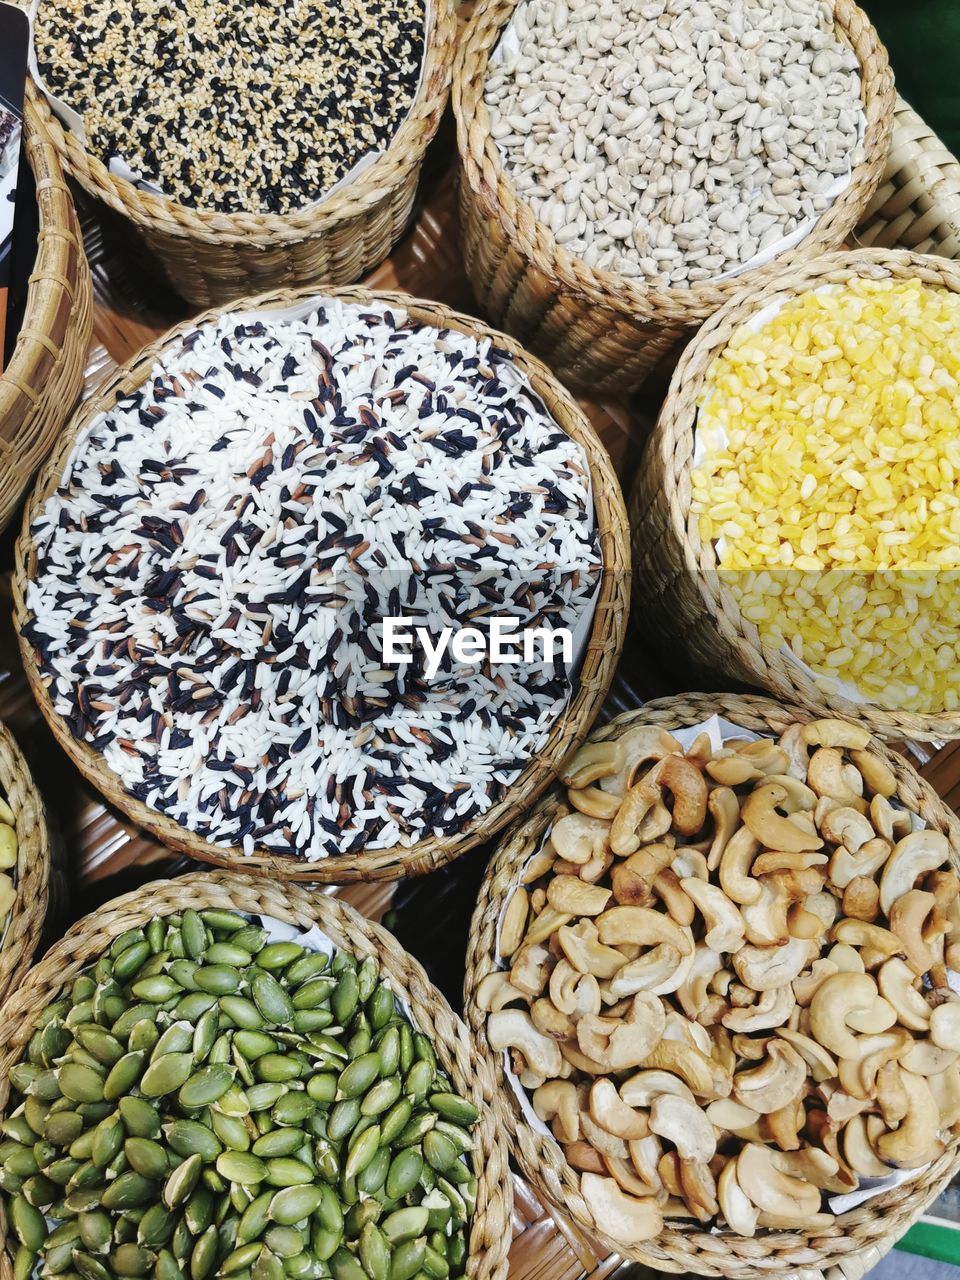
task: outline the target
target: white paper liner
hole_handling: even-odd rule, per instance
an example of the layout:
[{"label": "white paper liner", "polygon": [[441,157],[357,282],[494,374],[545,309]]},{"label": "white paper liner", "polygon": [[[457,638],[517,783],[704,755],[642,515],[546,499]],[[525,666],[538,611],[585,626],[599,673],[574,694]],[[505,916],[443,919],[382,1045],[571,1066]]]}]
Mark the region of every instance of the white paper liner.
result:
[{"label": "white paper liner", "polygon": [[[850,154],[850,164],[847,172],[839,177],[822,193],[828,202],[824,210],[815,217],[806,219],[796,227],[794,231],[756,254],[744,263],[697,283],[698,286],[723,282],[765,265],[778,256],[794,248],[812,231],[831,205],[847,190],[852,181],[854,166],[862,161],[866,124],[866,119],[861,100],[858,124],[857,142]],[[490,65],[498,65],[506,55],[519,53],[520,45],[511,19],[502,31],[500,39],[491,54],[489,60]],[[754,196],[759,195],[759,188],[750,193]],[[858,69],[858,80],[862,81],[862,75]],[[638,278],[635,282],[641,285],[644,281]],[[655,279],[648,283],[656,284]],[[501,156],[504,154],[498,146]]]},{"label": "white paper liner", "polygon": [[[572,660],[568,667],[569,689],[564,707],[557,711],[557,721],[565,714],[578,684],[578,674],[592,630],[594,618],[602,584],[602,548],[598,545],[601,562],[597,569],[597,582],[592,595],[580,614],[572,638]],[[247,311],[231,311],[227,307],[222,314],[234,316],[238,323],[261,322],[269,323],[304,320],[321,306],[331,306],[340,300],[319,293],[312,298],[284,308]],[[571,441],[578,449],[586,479],[589,513],[589,533],[593,533],[596,526],[596,508],[593,500],[592,473],[584,449],[575,441]],[[384,315],[388,312],[396,318],[409,315],[403,305],[387,305],[373,301],[362,305],[365,313]],[[540,664],[536,663],[530,666],[537,670]]]},{"label": "white paper liner", "polygon": [[[86,137],[82,117],[71,107],[48,90],[39,69],[36,54],[34,35],[35,21],[41,2],[53,3],[53,0],[31,0],[29,13],[30,25],[30,39],[28,63],[31,77],[46,99],[51,110],[68,132],[86,149]],[[384,154],[384,150],[367,153],[337,182],[317,195],[312,201],[298,206],[293,212],[307,212],[354,181]],[[134,171],[121,156],[111,156],[107,163],[108,172],[147,193],[160,197],[165,195],[163,189]],[[425,0],[424,29],[424,51],[418,81],[408,110],[399,121],[387,147],[392,144],[400,130],[409,118],[421,94],[427,63],[427,37],[432,28],[432,0]],[[207,206],[197,206],[197,212],[216,212]],[[252,209],[243,212],[266,215],[267,211]]]},{"label": "white paper liner", "polygon": [[[696,725],[670,731],[684,749],[688,748],[700,733],[707,733],[714,750],[734,739],[752,742],[771,735],[761,735],[733,723],[716,714]],[[880,1179],[862,1179],[857,1191],[827,1198],[830,1211],[839,1214],[897,1187],[922,1173],[924,1167],[917,1169],[891,1171],[890,1176]],[[505,1076],[522,1112],[525,1122],[540,1135],[552,1138],[551,1130],[536,1114],[526,1092],[512,1069],[509,1051],[502,1053]],[[495,936],[495,960],[498,969],[507,969],[500,952],[500,940],[503,917],[527,865],[541,850],[549,833],[547,827],[533,851],[516,870],[511,891],[498,918]],[[960,992],[960,976],[951,972],[948,976],[951,987]],[[927,826],[919,815],[911,814],[915,831]],[[719,1235],[719,1229],[713,1226],[710,1233]],[[894,800],[895,807],[902,807]]]},{"label": "white paper liner", "polygon": [[[788,644],[783,644],[778,652],[819,688],[834,696],[839,696],[856,705],[876,704],[858,686],[826,671],[817,671],[798,656]],[[693,425],[694,445],[692,468],[696,469],[705,459],[709,448],[726,448],[729,442],[728,434],[719,426],[711,431],[708,444],[697,428],[701,409],[708,405],[713,394],[708,385],[702,404],[697,410]],[[756,334],[773,319],[791,299],[780,299],[770,303],[741,322],[740,328]],[[726,538],[720,537],[712,541],[718,565],[727,547]],[[838,292],[839,285],[825,284],[810,291],[817,296]],[[918,693],[918,686],[911,686],[910,692]],[[778,570],[789,566],[773,566]],[[756,571],[763,571],[761,565]]]}]

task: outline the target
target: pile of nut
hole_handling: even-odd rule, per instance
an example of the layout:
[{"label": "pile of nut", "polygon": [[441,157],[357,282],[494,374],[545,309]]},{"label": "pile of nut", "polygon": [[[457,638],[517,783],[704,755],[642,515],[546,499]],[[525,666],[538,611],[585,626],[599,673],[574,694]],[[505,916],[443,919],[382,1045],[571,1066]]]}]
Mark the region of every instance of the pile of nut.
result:
[{"label": "pile of nut", "polygon": [[960,968],[960,883],[944,833],[918,825],[896,799],[896,778],[861,727],[836,719],[791,725],[779,739],[729,740],[719,750],[701,733],[686,751],[664,728],[634,725],[615,740],[587,743],[563,774],[569,803],[558,807],[547,840],[530,858],[500,920],[499,952],[509,967],[487,973],[476,991],[491,1048],[510,1051],[513,1070],[579,1176],[582,1199],[600,1228],[627,1244],[656,1237],[666,1217],[694,1218],[751,1237],[759,1227],[816,1231],[833,1221],[821,1208],[822,1193],[844,1193],[896,1169],[917,1169],[939,1156],[960,1123],[960,1000],[948,987],[947,970]]},{"label": "pile of nut", "polygon": [[863,119],[858,61],[852,49],[838,38],[831,6],[814,0],[523,0],[515,9],[483,86],[492,136],[518,193],[560,244],[592,268],[669,286],[690,287],[737,269],[822,215],[843,177],[859,159],[859,133]]}]

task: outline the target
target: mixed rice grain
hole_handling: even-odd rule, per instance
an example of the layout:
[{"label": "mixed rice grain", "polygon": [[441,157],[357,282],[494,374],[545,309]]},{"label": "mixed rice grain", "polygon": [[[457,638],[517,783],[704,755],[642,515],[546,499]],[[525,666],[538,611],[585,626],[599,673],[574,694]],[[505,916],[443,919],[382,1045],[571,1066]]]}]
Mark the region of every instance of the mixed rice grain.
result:
[{"label": "mixed rice grain", "polygon": [[42,0],[35,24],[35,46],[39,69],[48,90],[82,117],[88,151],[106,164],[117,156],[137,175],[187,207],[230,213],[290,213],[318,199],[367,155],[386,149],[412,105],[425,52],[426,0],[281,0],[274,4],[232,0]]},{"label": "mixed rice grain", "polygon": [[143,387],[81,432],[57,488],[32,526],[38,566],[28,587],[26,637],[34,648],[55,709],[139,800],[216,844],[315,858],[413,843],[427,835],[453,834],[500,799],[536,753],[570,694],[571,672],[566,664],[456,664],[448,651],[433,680],[418,649],[411,665],[386,668],[378,635],[385,617],[410,616],[433,627],[479,625],[492,615],[515,617],[524,626],[575,627],[593,597],[600,565],[587,464],[582,449],[556,423],[506,353],[491,342],[409,321],[401,309],[376,310],[329,300],[303,320],[233,315],[189,332],[164,354]]}]

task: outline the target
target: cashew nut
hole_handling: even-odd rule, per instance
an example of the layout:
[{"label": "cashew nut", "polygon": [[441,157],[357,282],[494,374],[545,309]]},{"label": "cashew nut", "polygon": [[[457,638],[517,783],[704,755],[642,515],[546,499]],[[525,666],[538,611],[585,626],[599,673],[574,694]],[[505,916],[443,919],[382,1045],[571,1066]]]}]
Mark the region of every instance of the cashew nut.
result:
[{"label": "cashew nut", "polygon": [[759,1066],[736,1074],[733,1080],[733,1094],[737,1101],[763,1115],[779,1110],[797,1097],[806,1079],[807,1071],[805,1062],[789,1045],[780,1040],[771,1040],[767,1047],[767,1056]]},{"label": "cashew nut", "polygon": [[739,949],[743,941],[744,923],[741,914],[719,887],[692,877],[681,881],[682,888],[700,911],[707,929],[704,939],[707,946],[718,953],[731,953]]},{"label": "cashew nut", "polygon": [[662,1214],[654,1198],[641,1199],[624,1192],[613,1178],[586,1172],[580,1176],[581,1192],[587,1208],[599,1230],[623,1243],[636,1244],[656,1237],[661,1233],[663,1226]]},{"label": "cashew nut", "polygon": [[902,1086],[907,1095],[908,1107],[903,1119],[895,1131],[881,1135],[876,1144],[877,1155],[886,1163],[898,1168],[916,1168],[929,1162],[936,1153],[939,1124],[939,1110],[925,1078],[907,1070],[901,1070],[900,1075]]},{"label": "cashew nut", "polygon": [[747,945],[740,949],[732,958],[733,967],[740,980],[754,991],[761,992],[790,983],[801,973],[807,962],[810,944],[806,940],[791,938],[785,945],[775,948],[767,948]]},{"label": "cashew nut", "polygon": [[882,911],[889,917],[894,902],[913,888],[920,876],[943,865],[949,859],[949,843],[942,833],[929,828],[912,832],[898,842],[886,862],[880,882],[880,903]]},{"label": "cashew nut", "polygon": [[799,853],[819,850],[824,843],[820,838],[804,831],[788,817],[781,816],[776,810],[787,798],[787,791],[781,784],[767,783],[757,788],[745,799],[742,809],[743,821],[762,846],[771,849]]},{"label": "cashew nut", "polygon": [[538,1031],[526,1011],[518,1009],[505,1009],[489,1015],[486,1025],[487,1040],[493,1050],[498,1051],[516,1049],[534,1072],[545,1080],[558,1077],[563,1073],[563,1059],[556,1041]]},{"label": "cashew nut", "polygon": [[829,1051],[843,1058],[854,1058],[859,1056],[857,1040],[847,1028],[847,1019],[851,1013],[868,1013],[879,996],[876,983],[869,975],[842,972],[828,978],[820,987],[810,1003],[810,1026],[814,1038]]},{"label": "cashew nut", "polygon": [[716,1135],[713,1127],[700,1106],[683,1098],[666,1094],[662,1094],[655,1098],[650,1108],[649,1125],[652,1132],[673,1143],[681,1159],[707,1162],[712,1159],[716,1151]]}]

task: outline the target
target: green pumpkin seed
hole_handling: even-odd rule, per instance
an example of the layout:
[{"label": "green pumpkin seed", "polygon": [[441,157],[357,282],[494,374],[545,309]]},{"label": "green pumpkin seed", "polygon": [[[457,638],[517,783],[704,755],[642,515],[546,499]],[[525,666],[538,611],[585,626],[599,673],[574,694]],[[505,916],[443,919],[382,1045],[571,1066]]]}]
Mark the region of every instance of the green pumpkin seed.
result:
[{"label": "green pumpkin seed", "polygon": [[389,1026],[379,1035],[377,1043],[377,1051],[380,1055],[382,1076],[390,1076],[397,1074],[399,1065],[400,1045],[399,1029],[395,1026]]},{"label": "green pumpkin seed", "polygon": [[246,1092],[247,1100],[252,1113],[268,1110],[284,1098],[287,1093],[287,1085],[263,1083],[251,1086]]},{"label": "green pumpkin seed", "polygon": [[344,1175],[347,1179],[356,1177],[368,1165],[375,1155],[380,1145],[381,1131],[379,1125],[374,1124],[354,1138],[350,1145],[344,1167]]},{"label": "green pumpkin seed", "polygon": [[17,1237],[23,1246],[32,1253],[39,1253],[47,1237],[46,1223],[42,1214],[34,1207],[30,1205],[22,1195],[16,1195],[10,1202],[8,1208],[11,1225]]},{"label": "green pumpkin seed", "polygon": [[269,1215],[272,1220],[282,1225],[290,1226],[311,1216],[323,1204],[324,1188],[320,1186],[302,1185],[292,1185],[277,1191],[270,1202]]},{"label": "green pumpkin seed", "polygon": [[[285,976],[291,987],[296,987],[325,972],[329,965],[329,956],[323,952],[309,952],[293,963],[286,969]],[[331,982],[331,989],[334,984]]]},{"label": "green pumpkin seed", "polygon": [[301,958],[305,953],[305,947],[288,940],[266,944],[260,951],[257,957],[257,964],[261,969],[270,970],[277,970],[285,968]]},{"label": "green pumpkin seed", "polygon": [[146,1061],[146,1053],[142,1051],[125,1053],[112,1067],[104,1081],[103,1094],[106,1100],[113,1101],[128,1093],[138,1082]]},{"label": "green pumpkin seed", "polygon": [[94,1024],[87,1024],[76,1029],[74,1035],[79,1044],[99,1062],[108,1068],[113,1066],[123,1055],[124,1051],[123,1047],[117,1039],[104,1029]]},{"label": "green pumpkin seed", "polygon": [[270,1219],[270,1207],[275,1193],[271,1190],[262,1193],[253,1200],[242,1213],[237,1230],[237,1244],[241,1245],[257,1241],[265,1230]]},{"label": "green pumpkin seed", "polygon": [[407,1098],[400,1098],[387,1113],[381,1123],[381,1140],[384,1145],[390,1146],[408,1124],[413,1113],[413,1104]]},{"label": "green pumpkin seed", "polygon": [[[251,1137],[249,1131],[241,1118],[236,1116],[228,1115],[216,1110],[211,1110],[210,1121],[214,1132],[226,1147],[237,1152],[246,1152],[251,1147]],[[254,1154],[261,1155],[257,1150]]]},{"label": "green pumpkin seed", "polygon": [[424,1156],[433,1169],[441,1173],[446,1172],[458,1159],[459,1153],[453,1141],[445,1134],[434,1129],[425,1135],[422,1146]]},{"label": "green pumpkin seed", "polygon": [[231,935],[231,941],[234,946],[241,947],[254,956],[266,945],[268,938],[266,931],[260,927],[252,924],[247,924],[244,928]]},{"label": "green pumpkin seed", "polygon": [[158,973],[145,977],[141,977],[131,985],[131,992],[137,999],[152,1003],[161,1004],[173,998],[182,994],[183,988],[168,975]]},{"label": "green pumpkin seed", "polygon": [[101,1204],[106,1210],[126,1210],[155,1201],[157,1189],[155,1184],[131,1170],[123,1173],[107,1186],[101,1198]]},{"label": "green pumpkin seed", "polygon": [[404,1082],[404,1093],[411,1098],[415,1106],[426,1098],[434,1078],[434,1070],[430,1063],[424,1060],[417,1060],[409,1071]]},{"label": "green pumpkin seed", "polygon": [[397,1246],[392,1255],[390,1273],[390,1280],[410,1280],[420,1269],[424,1259],[426,1248],[426,1241],[424,1237],[406,1240]]},{"label": "green pumpkin seed", "polygon": [[[218,1201],[214,1192],[201,1182],[191,1195],[184,1209],[184,1220],[188,1228],[194,1236],[200,1236],[206,1231],[213,1221],[218,1208]],[[204,1176],[210,1171],[205,1169]]]},{"label": "green pumpkin seed", "polygon": [[302,1252],[304,1247],[304,1239],[302,1234],[291,1225],[276,1225],[267,1231],[264,1238],[265,1245],[277,1256],[285,1260],[296,1256]]},{"label": "green pumpkin seed", "polygon": [[37,1265],[37,1255],[33,1253],[22,1245],[17,1248],[14,1260],[14,1280],[30,1280]]},{"label": "green pumpkin seed", "polygon": [[445,1280],[449,1273],[449,1266],[443,1253],[434,1249],[428,1243],[421,1265],[423,1272],[433,1280]]},{"label": "green pumpkin seed", "polygon": [[[119,1111],[104,1119],[93,1131],[89,1155],[95,1165],[99,1168],[104,1168],[109,1165],[124,1145],[126,1133]],[[83,1148],[73,1143],[70,1154],[79,1158],[84,1158]]]},{"label": "green pumpkin seed", "polygon": [[211,1051],[217,1037],[219,1029],[219,1013],[215,1006],[201,1015],[195,1026],[192,1043],[192,1048],[195,1059],[199,1062],[205,1060]]},{"label": "green pumpkin seed", "polygon": [[385,984],[379,984],[370,999],[369,1010],[370,1021],[374,1030],[379,1030],[389,1022],[395,1011],[395,998],[393,993]]},{"label": "green pumpkin seed", "polygon": [[233,934],[246,925],[247,921],[243,916],[231,911],[218,909],[206,909],[200,912],[201,919],[207,927],[215,932],[222,932],[228,934]]},{"label": "green pumpkin seed", "polygon": [[176,1091],[189,1079],[194,1067],[193,1053],[185,1052],[167,1054],[151,1062],[144,1073],[140,1083],[141,1092],[149,1097],[161,1097]]},{"label": "green pumpkin seed", "polygon": [[48,1115],[44,1127],[44,1136],[48,1141],[61,1148],[69,1146],[80,1134],[84,1127],[84,1121],[77,1111],[67,1110]]},{"label": "green pumpkin seed", "polygon": [[359,1000],[365,1003],[371,998],[378,984],[379,972],[379,964],[375,957],[367,955],[359,966],[357,972]]},{"label": "green pumpkin seed", "polygon": [[192,1048],[194,1033],[194,1025],[188,1021],[183,1019],[174,1022],[161,1034],[154,1047],[151,1057],[153,1062],[166,1054],[183,1054]]},{"label": "green pumpkin seed", "polygon": [[331,997],[331,1007],[337,1022],[341,1025],[345,1025],[349,1022],[355,1011],[359,1000],[359,986],[356,972],[351,969],[345,969],[340,975]]},{"label": "green pumpkin seed", "polygon": [[159,1040],[160,1033],[156,1023],[146,1019],[141,1019],[133,1028],[128,1039],[127,1046],[130,1051],[140,1051],[147,1053],[153,1049]]},{"label": "green pumpkin seed", "polygon": [[[273,1107],[271,1115],[276,1124],[283,1125],[299,1126],[316,1111],[316,1104],[306,1093],[288,1092],[279,1098]],[[255,1090],[267,1086],[254,1086]],[[282,1086],[271,1086],[277,1088]]]},{"label": "green pumpkin seed", "polygon": [[333,1024],[334,1016],[330,1010],[325,1008],[296,1010],[290,1024],[296,1033],[307,1034],[327,1027]]},{"label": "green pumpkin seed", "polygon": [[213,1104],[215,1108],[226,1114],[237,1117],[243,1117],[250,1114],[250,1105],[246,1093],[234,1084],[224,1092]]},{"label": "green pumpkin seed", "polygon": [[224,1064],[207,1065],[197,1071],[185,1081],[179,1089],[178,1100],[181,1106],[187,1109],[200,1108],[221,1099],[232,1085],[235,1069]]},{"label": "green pumpkin seed", "polygon": [[175,1216],[162,1204],[158,1203],[150,1206],[145,1212],[138,1225],[137,1241],[142,1247],[156,1249],[165,1246],[171,1238],[176,1224]]},{"label": "green pumpkin seed", "polygon": [[360,1234],[359,1239],[358,1254],[363,1268],[370,1280],[389,1280],[391,1257],[391,1250],[382,1233],[373,1222],[365,1224]]},{"label": "green pumpkin seed", "polygon": [[264,1054],[255,1061],[255,1074],[259,1080],[276,1083],[287,1082],[300,1078],[306,1068],[301,1063],[291,1056],[277,1053]]},{"label": "green pumpkin seed", "polygon": [[345,1248],[339,1247],[331,1258],[329,1264],[335,1280],[366,1280],[366,1274],[358,1260]]},{"label": "green pumpkin seed", "polygon": [[[294,1012],[293,1004],[288,994],[272,974],[260,971],[253,979],[250,985],[250,990],[257,1008],[264,1019],[271,1024],[284,1024],[289,1022]],[[262,960],[263,952],[258,957],[258,963]]]},{"label": "green pumpkin seed", "polygon": [[277,1041],[263,1032],[240,1029],[233,1033],[233,1044],[248,1061],[253,1062],[268,1053],[276,1053],[278,1046]]},{"label": "green pumpkin seed", "polygon": [[104,1076],[91,1067],[71,1061],[60,1067],[57,1072],[58,1084],[64,1096],[76,1102],[85,1103],[95,1103],[103,1100]]},{"label": "green pumpkin seed", "polygon": [[239,970],[232,966],[224,964],[204,964],[195,971],[194,980],[198,989],[212,994],[221,995],[233,994],[238,991],[241,979]]},{"label": "green pumpkin seed", "polygon": [[335,1104],[329,1115],[327,1125],[327,1133],[330,1139],[335,1142],[340,1141],[353,1131],[360,1118],[360,1105],[358,1099],[345,1099]]},{"label": "green pumpkin seed", "polygon": [[203,992],[188,991],[177,1003],[173,1011],[175,1018],[183,1019],[195,1024],[202,1015],[218,1004],[217,997]]},{"label": "green pumpkin seed", "polygon": [[138,1277],[146,1275],[151,1269],[156,1259],[156,1255],[152,1252],[133,1243],[119,1245],[110,1256],[111,1267],[116,1275],[124,1277]]},{"label": "green pumpkin seed", "polygon": [[255,1155],[264,1158],[272,1158],[292,1155],[298,1151],[307,1144],[307,1135],[303,1130],[293,1127],[284,1127],[272,1130],[261,1136],[253,1143],[252,1150]]},{"label": "green pumpkin seed", "polygon": [[329,1003],[332,993],[336,986],[336,981],[331,976],[327,975],[309,981],[300,986],[293,996],[293,1005],[296,1010],[305,1010],[314,1009]]},{"label": "green pumpkin seed", "polygon": [[128,1095],[119,1099],[117,1106],[128,1135],[140,1137],[157,1138],[160,1132],[160,1117],[157,1109],[144,1098]]},{"label": "green pumpkin seed", "polygon": [[420,1206],[412,1206],[397,1210],[390,1214],[381,1225],[387,1240],[393,1245],[421,1236],[427,1230],[428,1210]]},{"label": "green pumpkin seed", "polygon": [[365,1094],[361,1103],[361,1116],[377,1116],[388,1110],[398,1100],[401,1090],[399,1075],[391,1078],[380,1080]]},{"label": "green pumpkin seed", "polygon": [[189,1265],[191,1280],[205,1280],[213,1271],[216,1265],[219,1242],[217,1228],[211,1225],[198,1239],[191,1252]]},{"label": "green pumpkin seed", "polygon": [[267,1165],[254,1154],[230,1150],[224,1152],[217,1158],[216,1165],[217,1171],[227,1180],[245,1185],[258,1184],[267,1177]]},{"label": "green pumpkin seed", "polygon": [[208,946],[208,939],[207,930],[198,913],[192,909],[187,909],[183,914],[181,925],[181,937],[186,955],[193,960],[200,960]]},{"label": "green pumpkin seed", "polygon": [[265,1024],[265,1019],[254,1002],[242,996],[227,995],[220,998],[219,1009],[239,1027],[245,1030],[261,1030]]},{"label": "green pumpkin seed", "polygon": [[338,1090],[343,1097],[352,1098],[363,1094],[378,1077],[380,1072],[380,1061],[377,1053],[368,1053],[354,1059],[341,1073],[338,1082]]},{"label": "green pumpkin seed", "polygon": [[74,1249],[72,1253],[72,1262],[77,1274],[85,1280],[112,1280],[112,1274],[102,1262],[79,1249]]},{"label": "green pumpkin seed", "polygon": [[280,1188],[313,1183],[315,1175],[311,1168],[298,1159],[283,1157],[277,1157],[266,1160],[266,1180],[269,1185]]},{"label": "green pumpkin seed", "polygon": [[392,1160],[385,1184],[387,1194],[391,1199],[400,1200],[416,1186],[419,1181],[423,1166],[423,1160],[418,1150],[410,1147],[399,1152]]},{"label": "green pumpkin seed", "polygon": [[125,983],[133,979],[143,965],[150,958],[151,950],[148,942],[144,939],[134,942],[115,958],[113,966],[113,972],[116,979]]},{"label": "green pumpkin seed", "polygon": [[436,1125],[436,1114],[431,1112],[422,1112],[413,1117],[397,1137],[394,1144],[399,1148],[407,1147],[421,1143],[425,1136]]},{"label": "green pumpkin seed", "polygon": [[282,1280],[283,1274],[282,1262],[264,1245],[251,1271],[252,1280]]},{"label": "green pumpkin seed", "polygon": [[254,1241],[243,1245],[235,1249],[225,1258],[220,1267],[220,1275],[230,1275],[248,1269],[258,1256],[262,1247],[258,1239]]},{"label": "green pumpkin seed", "polygon": [[390,1151],[381,1146],[370,1162],[357,1177],[357,1185],[360,1192],[368,1196],[376,1195],[384,1185],[390,1164]]},{"label": "green pumpkin seed", "polygon": [[180,1165],[171,1172],[164,1184],[162,1198],[164,1205],[171,1210],[179,1208],[193,1192],[198,1182],[202,1167],[202,1157],[196,1153],[186,1158]]},{"label": "green pumpkin seed", "polygon": [[165,1179],[169,1171],[169,1160],[165,1148],[159,1143],[151,1139],[134,1137],[126,1140],[123,1147],[124,1153],[131,1168],[145,1177],[157,1180]]},{"label": "green pumpkin seed", "polygon": [[457,1124],[471,1126],[479,1120],[479,1112],[475,1106],[465,1099],[453,1093],[432,1093],[429,1098],[430,1104],[442,1117]]},{"label": "green pumpkin seed", "polygon": [[154,1272],[154,1280],[184,1280],[183,1274],[173,1254],[168,1249],[163,1249],[158,1254]]},{"label": "green pumpkin seed", "polygon": [[215,1160],[222,1150],[222,1145],[217,1136],[204,1125],[196,1121],[184,1118],[179,1118],[163,1126],[164,1136],[175,1153],[185,1159],[195,1155],[206,1161]]}]

